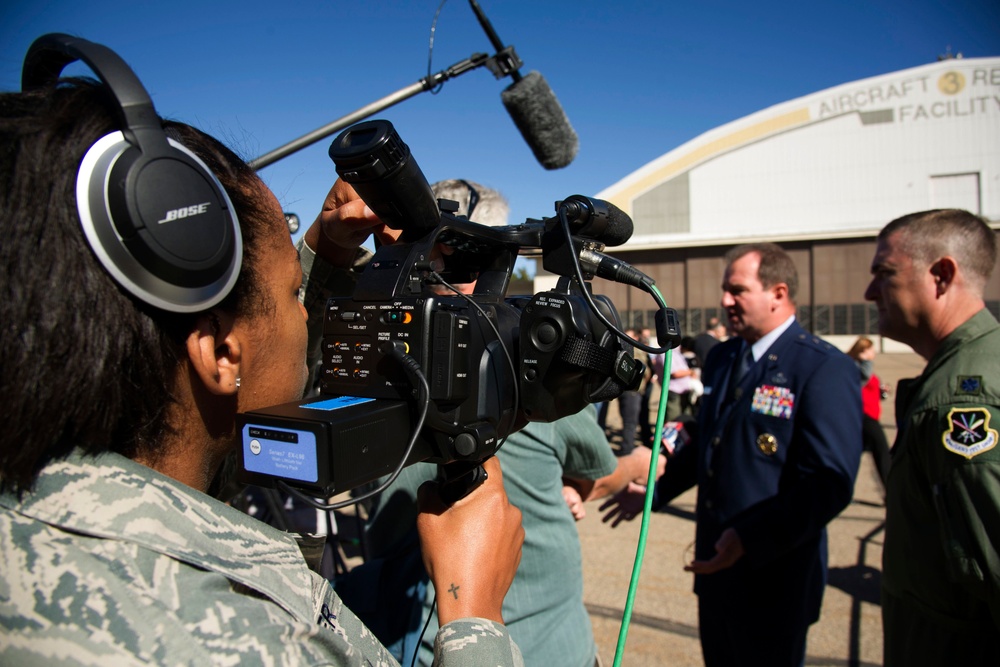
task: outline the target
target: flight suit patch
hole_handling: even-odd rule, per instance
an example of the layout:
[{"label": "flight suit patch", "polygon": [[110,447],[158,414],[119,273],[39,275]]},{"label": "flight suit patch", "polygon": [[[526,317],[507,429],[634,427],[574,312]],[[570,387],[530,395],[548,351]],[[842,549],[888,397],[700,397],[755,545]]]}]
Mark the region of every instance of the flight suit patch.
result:
[{"label": "flight suit patch", "polygon": [[971,460],[975,456],[994,448],[998,440],[998,434],[997,430],[989,428],[991,415],[987,408],[952,408],[949,412],[947,417],[948,427],[942,434],[942,441],[946,449]]}]

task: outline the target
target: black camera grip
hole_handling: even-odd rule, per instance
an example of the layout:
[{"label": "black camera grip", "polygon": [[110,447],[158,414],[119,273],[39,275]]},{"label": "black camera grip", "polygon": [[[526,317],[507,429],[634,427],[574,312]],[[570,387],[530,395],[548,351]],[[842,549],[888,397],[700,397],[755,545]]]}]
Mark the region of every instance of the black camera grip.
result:
[{"label": "black camera grip", "polygon": [[439,486],[441,498],[446,504],[450,505],[463,498],[473,491],[488,479],[488,474],[480,462],[457,461],[439,466]]}]

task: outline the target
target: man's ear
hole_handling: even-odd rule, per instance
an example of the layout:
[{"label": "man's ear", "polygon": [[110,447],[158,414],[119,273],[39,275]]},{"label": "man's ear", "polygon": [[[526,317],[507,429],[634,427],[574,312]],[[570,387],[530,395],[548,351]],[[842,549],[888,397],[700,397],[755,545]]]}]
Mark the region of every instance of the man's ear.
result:
[{"label": "man's ear", "polygon": [[242,358],[242,349],[240,341],[233,331],[233,317],[217,311],[212,311],[199,317],[193,330],[189,333],[186,343],[189,360],[196,374],[209,392],[220,395],[232,395],[236,393]]},{"label": "man's ear", "polygon": [[772,286],[769,290],[772,292],[773,298],[772,310],[774,310],[778,302],[788,301],[788,287],[786,283],[780,282]]},{"label": "man's ear", "polygon": [[954,283],[958,269],[957,262],[951,256],[946,256],[939,259],[930,266],[930,273],[934,276],[936,293],[939,297],[946,293],[949,287]]}]

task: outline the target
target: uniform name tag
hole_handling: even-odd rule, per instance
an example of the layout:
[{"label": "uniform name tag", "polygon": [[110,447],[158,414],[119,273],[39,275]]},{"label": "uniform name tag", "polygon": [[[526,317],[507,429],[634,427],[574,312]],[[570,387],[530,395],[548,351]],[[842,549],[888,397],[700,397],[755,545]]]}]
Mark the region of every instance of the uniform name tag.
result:
[{"label": "uniform name tag", "polygon": [[785,419],[791,419],[794,406],[795,396],[789,388],[770,385],[762,385],[755,388],[751,408],[752,412]]}]

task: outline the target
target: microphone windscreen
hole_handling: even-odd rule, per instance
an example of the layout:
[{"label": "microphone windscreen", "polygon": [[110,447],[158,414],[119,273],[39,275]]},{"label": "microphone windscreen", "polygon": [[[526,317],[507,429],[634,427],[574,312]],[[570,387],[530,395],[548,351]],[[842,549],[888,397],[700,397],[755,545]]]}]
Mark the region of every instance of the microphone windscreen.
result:
[{"label": "microphone windscreen", "polygon": [[574,158],[579,146],[578,138],[555,95],[543,77],[536,71],[532,71],[504,90],[501,94],[502,102],[538,161],[548,170],[566,167]]},{"label": "microphone windscreen", "polygon": [[622,245],[630,239],[634,231],[634,227],[632,219],[620,209],[611,203],[605,202],[608,209],[608,223],[599,239],[605,245],[610,247]]}]

